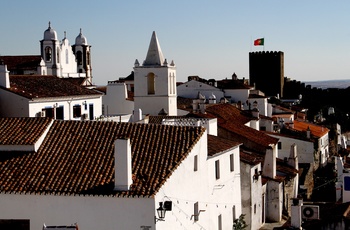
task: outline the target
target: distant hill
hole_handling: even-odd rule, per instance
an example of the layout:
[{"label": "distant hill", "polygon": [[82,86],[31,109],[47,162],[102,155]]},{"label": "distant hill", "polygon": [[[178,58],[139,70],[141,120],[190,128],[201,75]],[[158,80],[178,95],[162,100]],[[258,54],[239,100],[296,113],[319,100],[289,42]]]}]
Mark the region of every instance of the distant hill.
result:
[{"label": "distant hill", "polygon": [[332,80],[320,81],[316,81],[302,82],[306,85],[310,85],[313,87],[325,89],[328,88],[348,88],[350,85],[350,79],[348,80]]}]

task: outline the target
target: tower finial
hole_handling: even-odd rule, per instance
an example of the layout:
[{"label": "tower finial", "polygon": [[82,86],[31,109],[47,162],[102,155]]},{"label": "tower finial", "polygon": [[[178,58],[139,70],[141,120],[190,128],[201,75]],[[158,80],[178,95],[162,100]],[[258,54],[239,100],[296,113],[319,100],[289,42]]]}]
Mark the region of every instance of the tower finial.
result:
[{"label": "tower finial", "polygon": [[64,31],[64,39],[66,39],[66,31]]},{"label": "tower finial", "polygon": [[51,28],[51,22],[49,21],[48,25],[49,23],[49,26],[47,27]]},{"label": "tower finial", "polygon": [[82,28],[80,28],[80,34],[82,34]]}]

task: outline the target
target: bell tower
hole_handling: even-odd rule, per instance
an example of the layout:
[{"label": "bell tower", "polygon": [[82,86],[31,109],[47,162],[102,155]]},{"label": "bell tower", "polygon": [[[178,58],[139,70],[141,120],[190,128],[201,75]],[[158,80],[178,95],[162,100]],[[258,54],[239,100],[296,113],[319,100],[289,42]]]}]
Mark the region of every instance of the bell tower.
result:
[{"label": "bell tower", "polygon": [[134,111],[141,109],[144,114],[156,115],[160,114],[164,115],[165,114],[173,116],[177,116],[177,103],[176,80],[176,68],[173,60],[170,64],[164,58],[155,32],[153,32],[146,58],[141,66],[136,58],[134,66]]},{"label": "bell tower", "polygon": [[51,23],[49,22],[48,28],[49,29],[45,30],[43,40],[40,41],[41,47],[41,56],[44,61],[46,66],[47,66],[47,74],[50,75],[55,75],[59,77],[61,76],[60,59],[61,59],[60,54],[60,43],[58,39],[57,40],[57,35],[56,31],[51,28]]},{"label": "bell tower", "polygon": [[76,38],[75,43],[72,47],[74,53],[76,58],[77,64],[77,69],[78,73],[85,73],[86,75],[86,85],[92,85],[92,77],[91,56],[91,47],[92,46],[88,45],[86,37],[82,34],[82,29],[80,29],[80,33],[79,34]]}]

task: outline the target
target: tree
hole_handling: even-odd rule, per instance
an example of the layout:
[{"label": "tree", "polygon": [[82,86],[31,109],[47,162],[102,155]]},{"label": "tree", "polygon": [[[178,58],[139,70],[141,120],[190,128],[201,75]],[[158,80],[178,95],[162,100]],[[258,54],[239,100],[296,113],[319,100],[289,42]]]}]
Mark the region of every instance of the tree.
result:
[{"label": "tree", "polygon": [[247,225],[248,226],[245,221],[244,218],[245,214],[241,214],[238,219],[234,220],[233,226],[233,230],[241,230],[246,229]]}]

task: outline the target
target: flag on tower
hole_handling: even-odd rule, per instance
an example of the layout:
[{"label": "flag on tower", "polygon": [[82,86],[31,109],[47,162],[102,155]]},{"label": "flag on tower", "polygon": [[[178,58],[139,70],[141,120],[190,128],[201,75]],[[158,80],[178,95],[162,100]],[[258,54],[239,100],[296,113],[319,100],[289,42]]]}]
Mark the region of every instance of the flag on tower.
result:
[{"label": "flag on tower", "polygon": [[264,46],[264,38],[260,38],[255,40],[254,41],[254,46]]}]

